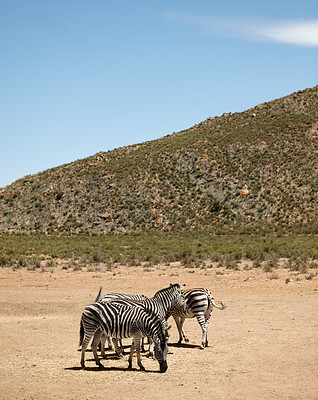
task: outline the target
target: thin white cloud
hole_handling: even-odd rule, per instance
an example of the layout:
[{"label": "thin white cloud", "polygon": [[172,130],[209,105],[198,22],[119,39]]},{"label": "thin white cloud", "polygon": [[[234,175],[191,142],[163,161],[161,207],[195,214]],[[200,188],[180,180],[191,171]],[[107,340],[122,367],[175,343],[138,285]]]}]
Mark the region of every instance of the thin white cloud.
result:
[{"label": "thin white cloud", "polygon": [[270,26],[264,27],[259,30],[259,34],[266,40],[267,39],[279,42],[298,45],[301,46],[315,47],[318,46],[318,20],[313,20],[311,21],[301,21],[277,23]]},{"label": "thin white cloud", "polygon": [[235,37],[239,37],[254,41],[265,41],[289,44],[306,47],[318,47],[318,19],[304,20],[269,20],[258,18],[233,17],[225,18],[213,17],[193,16],[185,14],[175,13],[165,14],[166,18],[189,25],[196,26],[200,29],[207,35],[217,35]]}]

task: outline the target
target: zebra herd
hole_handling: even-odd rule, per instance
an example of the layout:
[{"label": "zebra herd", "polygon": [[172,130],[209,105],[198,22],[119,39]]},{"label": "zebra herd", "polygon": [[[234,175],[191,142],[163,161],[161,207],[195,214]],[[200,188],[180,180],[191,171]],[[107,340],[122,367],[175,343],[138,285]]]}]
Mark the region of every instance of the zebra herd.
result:
[{"label": "zebra herd", "polygon": [[183,328],[185,319],[196,317],[202,329],[202,337],[201,348],[207,347],[208,343],[207,335],[211,314],[214,307],[223,310],[226,306],[222,303],[217,305],[211,293],[206,289],[186,289],[178,284],[171,284],[167,288],[159,290],[152,298],[137,294],[130,295],[119,293],[108,293],[100,298],[101,288],[94,303],[87,306],[82,313],[80,325],[81,365],[85,369],[85,352],[90,341],[93,337],[91,346],[95,361],[99,367],[103,367],[100,361],[97,350],[100,344],[102,358],[106,358],[105,351],[105,341],[111,338],[118,356],[122,355],[121,339],[133,337],[128,363],[128,369],[132,369],[132,359],[135,350],[137,354],[137,362],[140,370],[145,370],[141,362],[141,341],[147,336],[150,343],[150,352],[154,354],[160,366],[160,372],[164,372],[168,369],[167,360],[167,351],[168,329],[167,320],[171,316],[175,319],[179,334],[179,345],[183,340],[188,341]]}]

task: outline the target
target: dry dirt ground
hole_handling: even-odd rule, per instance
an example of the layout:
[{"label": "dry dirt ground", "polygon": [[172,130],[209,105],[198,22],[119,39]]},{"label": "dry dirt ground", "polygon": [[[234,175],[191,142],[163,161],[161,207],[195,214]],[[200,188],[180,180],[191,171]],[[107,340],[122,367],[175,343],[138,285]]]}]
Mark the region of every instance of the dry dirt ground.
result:
[{"label": "dry dirt ground", "polygon": [[[98,268],[91,272],[57,267],[43,271],[36,270],[0,268],[0,334],[1,340],[0,399],[126,399],[254,399],[318,399],[318,352],[317,342],[318,314],[318,275],[306,280],[306,275],[294,273],[281,268],[273,273],[266,273],[261,269],[242,269],[238,271],[212,268],[206,269],[185,268],[177,265],[152,267],[120,267],[110,270]],[[128,293],[140,293],[151,296],[158,290],[176,282],[192,287],[202,287],[210,289],[216,300],[223,300],[228,307],[223,311],[215,309],[212,315],[209,334],[209,347],[203,350],[199,349],[201,330],[196,320],[186,320],[184,328],[190,339],[189,344],[177,347],[177,332],[173,319],[168,320],[172,324],[168,358],[168,371],[160,375],[158,362],[143,355],[143,362],[147,372],[138,371],[135,357],[133,371],[127,371],[127,355],[122,359],[115,359],[110,351],[108,359],[102,361],[106,369],[101,370],[96,367],[90,351],[86,353],[86,370],[80,369],[80,355],[78,351],[79,325],[81,313],[86,305],[94,300],[101,284],[104,292],[116,290]]]}]

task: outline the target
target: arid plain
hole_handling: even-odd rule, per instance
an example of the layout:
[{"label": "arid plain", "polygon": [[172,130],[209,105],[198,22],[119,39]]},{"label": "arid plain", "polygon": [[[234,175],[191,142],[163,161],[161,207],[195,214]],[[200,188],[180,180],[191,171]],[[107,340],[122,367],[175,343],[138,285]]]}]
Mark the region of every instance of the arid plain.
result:
[{"label": "arid plain", "polygon": [[[31,270],[21,268],[16,270],[4,267],[0,269],[0,331],[2,347],[1,352],[0,380],[1,384],[0,399],[6,400],[17,399],[121,399],[248,399],[300,399],[313,400],[318,398],[318,313],[318,281],[317,270],[311,270],[311,275],[290,271],[285,267],[266,273],[260,268],[251,268],[248,262],[241,262],[239,271],[222,268],[186,268],[177,263],[146,268],[121,266],[109,269],[101,265],[89,271],[64,268],[60,261],[56,267]],[[91,351],[87,352],[86,370],[80,369],[80,355],[78,348],[80,315],[85,306],[94,300],[100,286],[104,292],[117,291],[129,293],[140,293],[151,297],[158,290],[177,282],[190,288],[197,287],[209,288],[216,299],[226,303],[227,308],[222,311],[215,309],[212,314],[209,333],[209,347],[201,351],[199,347],[202,332],[196,320],[186,320],[184,328],[191,341],[180,347],[176,346],[178,336],[174,321],[170,319],[171,324],[167,372],[160,375],[158,363],[144,354],[142,359],[147,372],[139,372],[134,358],[133,371],[127,371],[127,355],[118,361],[112,352],[108,352],[108,359],[102,361],[106,369],[101,370],[95,366]]]}]

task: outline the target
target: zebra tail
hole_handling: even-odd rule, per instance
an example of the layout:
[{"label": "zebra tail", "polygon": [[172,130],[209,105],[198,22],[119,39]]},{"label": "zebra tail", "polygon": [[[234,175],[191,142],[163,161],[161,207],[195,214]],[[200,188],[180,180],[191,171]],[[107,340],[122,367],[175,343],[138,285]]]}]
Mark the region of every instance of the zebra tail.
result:
[{"label": "zebra tail", "polygon": [[213,306],[220,310],[224,310],[226,307],[226,305],[220,301],[219,300],[220,305],[217,305],[214,300],[212,302]]},{"label": "zebra tail", "polygon": [[82,320],[81,319],[80,326],[80,335],[79,346],[81,346],[83,341],[84,335],[84,328]]},{"label": "zebra tail", "polygon": [[101,286],[99,290],[99,291],[95,300],[94,301],[94,302],[98,302],[101,294],[102,288]]},{"label": "zebra tail", "polygon": [[220,301],[217,302],[221,304],[219,305],[217,305],[210,291],[207,291],[208,295],[209,298],[211,302],[214,307],[220,310],[224,310],[226,307],[226,305]]}]

